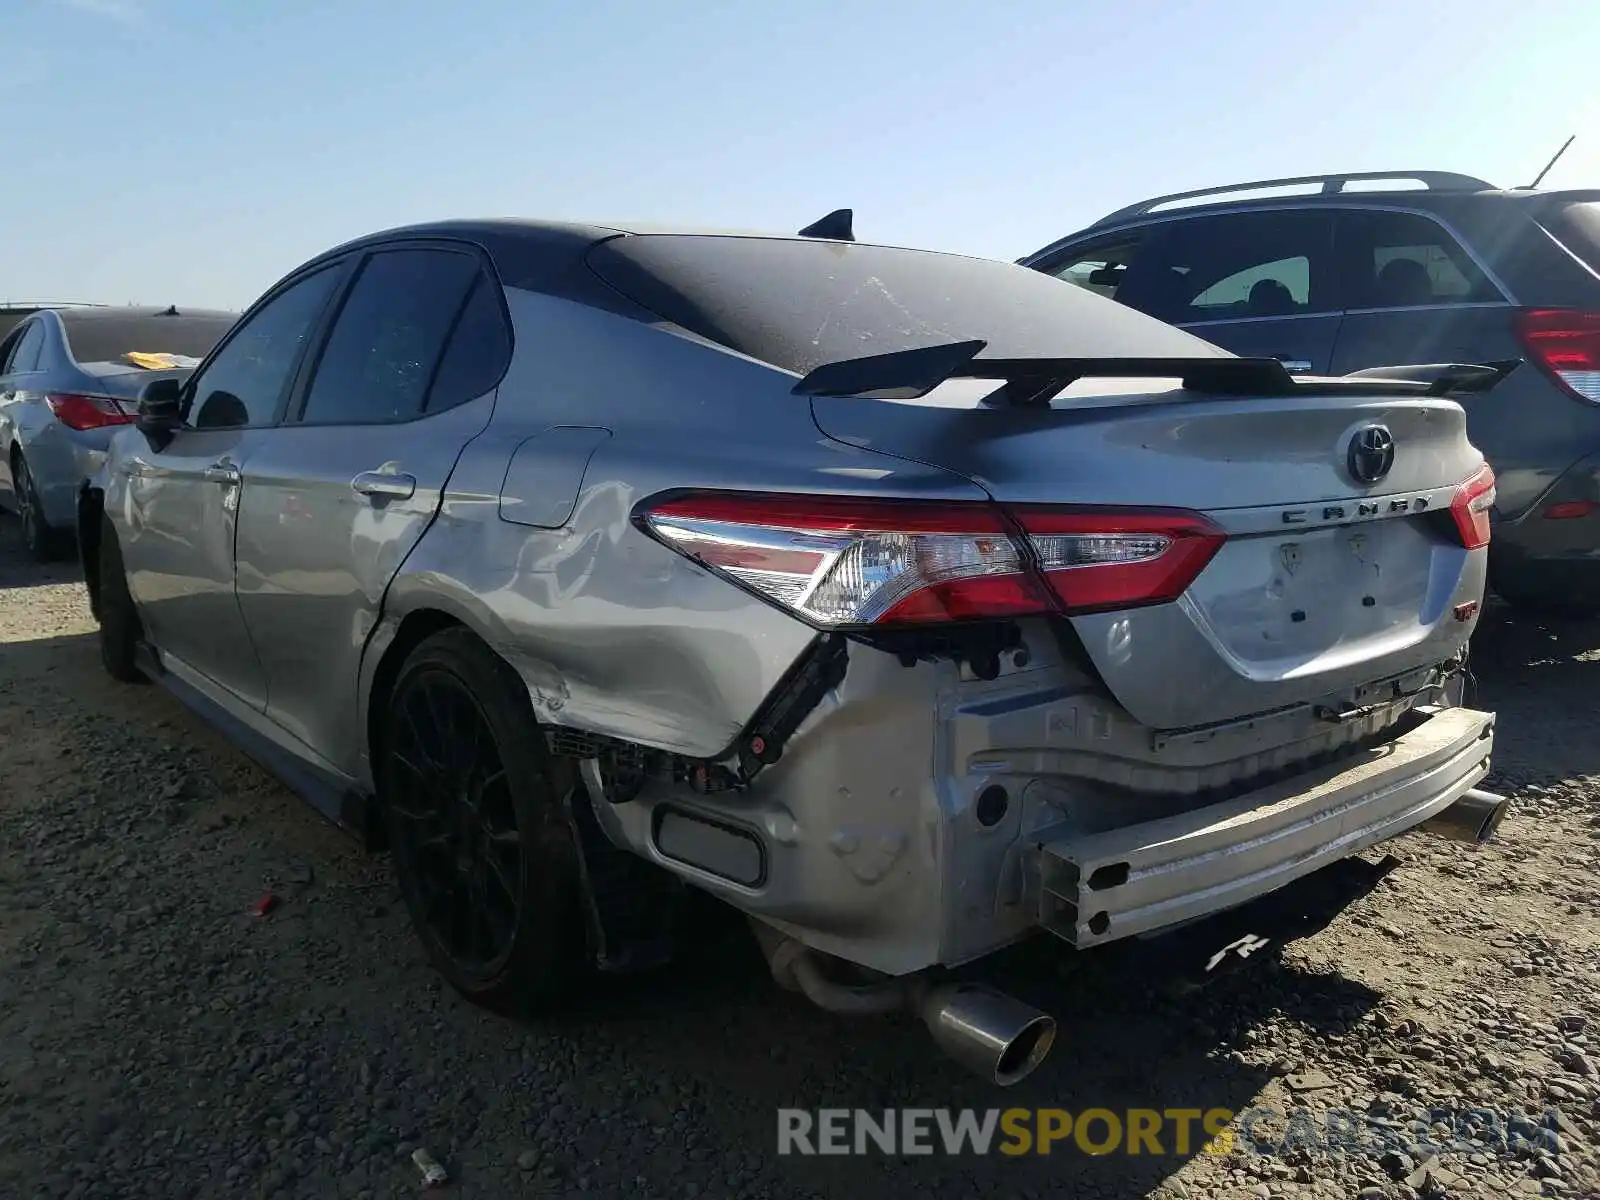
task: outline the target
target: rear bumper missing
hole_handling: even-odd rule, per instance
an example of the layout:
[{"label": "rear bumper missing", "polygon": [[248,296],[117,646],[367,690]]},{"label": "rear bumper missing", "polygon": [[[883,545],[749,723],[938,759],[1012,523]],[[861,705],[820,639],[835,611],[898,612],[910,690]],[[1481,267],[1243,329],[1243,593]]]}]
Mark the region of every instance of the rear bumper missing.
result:
[{"label": "rear bumper missing", "polygon": [[1039,844],[1039,924],[1077,948],[1084,948],[1172,927],[1233,908],[1416,826],[1446,810],[1487,775],[1493,746],[1494,715],[1469,709],[1432,710],[1418,727],[1352,760],[1204,808],[1108,831],[1051,838],[1045,830]]}]

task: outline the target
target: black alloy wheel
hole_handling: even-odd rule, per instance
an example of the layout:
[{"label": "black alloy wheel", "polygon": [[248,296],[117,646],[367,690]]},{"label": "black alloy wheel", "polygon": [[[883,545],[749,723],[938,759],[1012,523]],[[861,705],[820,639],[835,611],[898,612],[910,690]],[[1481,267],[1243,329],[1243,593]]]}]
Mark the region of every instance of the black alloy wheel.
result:
[{"label": "black alloy wheel", "polygon": [[415,927],[437,969],[464,995],[491,1008],[529,1010],[545,1007],[564,992],[577,973],[581,947],[575,849],[548,759],[522,684],[503,661],[466,630],[452,629],[426,639],[408,658],[390,696],[378,774],[395,867]]}]

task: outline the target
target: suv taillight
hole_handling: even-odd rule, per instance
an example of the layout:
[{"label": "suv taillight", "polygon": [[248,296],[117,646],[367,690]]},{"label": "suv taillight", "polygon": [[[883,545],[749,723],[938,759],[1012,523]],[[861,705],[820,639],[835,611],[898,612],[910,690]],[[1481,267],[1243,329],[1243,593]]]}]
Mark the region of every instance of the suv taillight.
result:
[{"label": "suv taillight", "polygon": [[50,393],[45,396],[47,405],[58,420],[69,428],[80,431],[131,423],[135,417],[123,409],[117,400],[111,397],[72,393]]},{"label": "suv taillight", "polygon": [[1458,487],[1450,507],[1450,512],[1463,545],[1469,550],[1482,548],[1490,542],[1490,512],[1496,500],[1495,477],[1491,468],[1486,464],[1478,473]]},{"label": "suv taillight", "polygon": [[1600,405],[1600,312],[1566,309],[1525,309],[1516,315],[1516,333],[1535,363],[1574,397]]},{"label": "suv taillight", "polygon": [[1012,514],[987,503],[951,503],[736,493],[692,493],[649,506],[640,514],[641,526],[666,545],[810,623],[824,627],[886,627],[963,620],[1129,608],[1173,600],[1185,590],[1223,543],[1225,535],[1200,514],[1178,511],[1030,507]]}]

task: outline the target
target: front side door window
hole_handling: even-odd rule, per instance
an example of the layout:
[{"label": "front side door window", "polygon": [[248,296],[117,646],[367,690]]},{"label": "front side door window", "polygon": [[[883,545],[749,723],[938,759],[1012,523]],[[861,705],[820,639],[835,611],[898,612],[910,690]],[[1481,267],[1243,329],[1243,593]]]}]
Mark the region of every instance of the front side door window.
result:
[{"label": "front side door window", "polygon": [[1117,299],[1121,284],[1141,246],[1143,239],[1125,234],[1109,241],[1099,241],[1072,251],[1065,260],[1060,260],[1046,269],[1049,274],[1108,299]]},{"label": "front side door window", "polygon": [[193,379],[188,390],[188,425],[159,450],[142,439],[124,442],[135,461],[125,473],[128,509],[135,515],[119,531],[127,577],[154,643],[195,686],[217,689],[254,708],[265,707],[265,677],[242,617],[236,593],[236,516],[242,494],[248,492],[250,453],[275,420],[300,358],[343,271],[329,266],[287,285],[247,318]]},{"label": "front side door window", "polygon": [[1154,225],[1118,283],[1115,299],[1159,319],[1180,326],[1240,356],[1277,358],[1296,374],[1328,372],[1342,318],[1334,250],[1334,215],[1323,208],[1256,210],[1175,218]]},{"label": "front side door window", "polygon": [[339,267],[330,265],[291,284],[244,321],[191,383],[188,423],[197,430],[257,427],[273,424],[304,345],[311,334],[341,275]]},{"label": "front side door window", "polygon": [[1158,229],[1122,279],[1116,299],[1171,324],[1298,317],[1339,310],[1333,252],[1333,221],[1330,213],[1316,210],[1274,210],[1199,216],[1168,222]]}]

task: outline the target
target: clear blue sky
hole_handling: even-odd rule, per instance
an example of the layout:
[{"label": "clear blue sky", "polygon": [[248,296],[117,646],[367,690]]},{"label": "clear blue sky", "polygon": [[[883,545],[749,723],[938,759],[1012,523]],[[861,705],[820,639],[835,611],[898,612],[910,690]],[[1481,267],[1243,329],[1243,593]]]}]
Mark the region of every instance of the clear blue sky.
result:
[{"label": "clear blue sky", "polygon": [[978,5],[941,0],[686,0],[2,0],[0,110],[8,118],[0,196],[0,297],[241,306],[301,260],[350,236],[420,219],[472,215],[663,221],[789,231],[839,205],[855,208],[858,237],[1014,259],[1120,205],[1154,193],[1282,174],[1421,166],[1468,171],[1504,185],[1526,183],[1569,132],[1580,136],[1546,186],[1600,185],[1600,1],[1453,0],[992,0]]}]

